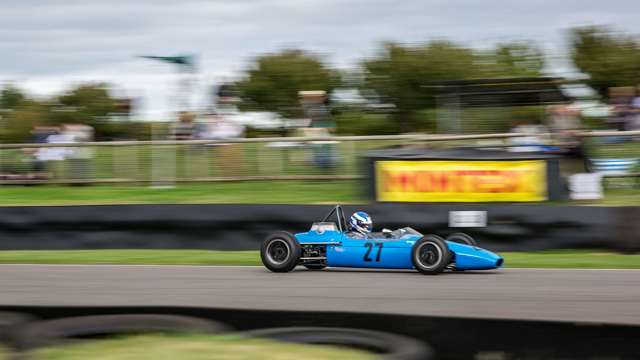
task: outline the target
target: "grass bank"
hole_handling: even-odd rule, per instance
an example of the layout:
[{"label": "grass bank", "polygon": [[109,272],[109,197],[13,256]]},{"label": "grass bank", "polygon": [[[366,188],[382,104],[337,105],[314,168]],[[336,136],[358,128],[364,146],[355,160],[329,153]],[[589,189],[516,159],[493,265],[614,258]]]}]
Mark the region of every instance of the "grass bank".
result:
[{"label": "grass bank", "polygon": [[366,194],[356,181],[280,181],[258,182],[246,182],[187,184],[180,184],[172,188],[155,188],[147,186],[117,185],[67,186],[42,185],[34,186],[0,186],[0,206],[31,205],[83,205],[106,204],[197,204],[220,203],[277,203],[302,204],[325,203],[347,203],[366,202]]},{"label": "grass bank", "polygon": [[375,358],[375,354],[353,349],[322,345],[305,345],[279,342],[261,339],[248,339],[235,336],[215,336],[196,334],[154,334],[152,335],[139,335],[92,341],[75,344],[51,347],[36,351],[31,358],[37,360],[55,360],[59,359],[72,360],[78,359],[111,360],[158,359],[202,360],[215,359],[254,360],[299,359],[315,360],[324,359],[339,359],[366,360]]},{"label": "grass bank", "polygon": [[[276,204],[329,204],[342,203],[363,204],[370,201],[361,182],[353,180],[317,181],[257,181],[213,183],[179,184],[171,188],[157,188],[141,185],[103,185],[81,186],[44,185],[30,186],[0,186],[0,206],[76,205],[125,204],[223,204],[227,203]],[[619,206],[640,205],[640,188],[627,188],[606,190],[604,199],[593,201],[557,202],[559,204],[610,205]],[[620,179],[628,182],[632,179]]]}]

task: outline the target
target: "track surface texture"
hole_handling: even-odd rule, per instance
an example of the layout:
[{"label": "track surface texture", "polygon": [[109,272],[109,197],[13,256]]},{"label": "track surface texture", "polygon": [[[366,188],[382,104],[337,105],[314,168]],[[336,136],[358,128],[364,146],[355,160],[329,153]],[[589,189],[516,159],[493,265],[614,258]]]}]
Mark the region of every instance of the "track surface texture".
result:
[{"label": "track surface texture", "polygon": [[99,306],[162,305],[311,311],[315,310],[390,313],[420,315],[507,319],[546,320],[632,324],[640,324],[640,270],[504,269],[486,272],[445,273],[437,276],[426,276],[410,271],[395,271],[340,269],[314,271],[298,268],[291,273],[277,274],[260,267],[182,266],[55,265],[0,265],[0,305],[74,305]]}]

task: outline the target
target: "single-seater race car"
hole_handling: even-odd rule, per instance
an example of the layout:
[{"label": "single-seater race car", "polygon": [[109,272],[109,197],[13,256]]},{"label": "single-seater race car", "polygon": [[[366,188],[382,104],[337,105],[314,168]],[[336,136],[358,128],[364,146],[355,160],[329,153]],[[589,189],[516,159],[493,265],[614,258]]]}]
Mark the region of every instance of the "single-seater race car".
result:
[{"label": "single-seater race car", "polygon": [[[282,231],[272,234],[266,238],[261,247],[261,259],[266,268],[274,272],[288,272],[301,265],[311,270],[318,270],[329,267],[373,268],[396,269],[414,269],[424,274],[438,274],[446,270],[486,270],[500,268],[503,264],[503,259],[492,252],[479,248],[472,237],[463,233],[452,234],[445,240],[436,235],[430,234],[424,235],[408,226],[393,231],[386,229],[379,233],[373,232],[366,237],[352,237],[346,230],[346,222],[341,207],[337,204],[322,221],[313,223],[309,231],[295,234]],[[329,220],[335,214],[335,222]]]}]

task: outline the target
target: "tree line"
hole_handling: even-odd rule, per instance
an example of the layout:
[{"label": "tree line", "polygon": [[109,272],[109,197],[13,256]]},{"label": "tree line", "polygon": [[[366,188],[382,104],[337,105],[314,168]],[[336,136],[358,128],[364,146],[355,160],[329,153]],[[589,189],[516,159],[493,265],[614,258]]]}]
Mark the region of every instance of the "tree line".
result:
[{"label": "tree line", "polygon": [[[367,100],[394,105],[391,121],[381,128],[382,132],[421,130],[421,114],[436,107],[435,87],[424,86],[448,80],[509,77],[533,77],[543,75],[545,66],[544,53],[535,43],[523,41],[498,44],[490,50],[475,50],[454,42],[439,40],[420,44],[408,45],[396,43],[384,43],[374,57],[362,60],[358,68],[348,72],[332,69],[320,56],[298,49],[290,49],[257,57],[241,79],[234,84],[239,93],[241,109],[276,112],[286,118],[300,117],[298,92],[306,90],[323,90],[330,94],[335,88],[357,88]],[[2,139],[24,140],[29,128],[36,123],[56,124],[65,122],[88,123],[96,128],[96,133],[109,130],[104,120],[117,109],[117,101],[109,94],[107,84],[86,84],[48,101],[38,101],[28,97],[15,87],[5,87],[0,95],[0,105],[3,127]],[[640,85],[640,42],[637,37],[617,32],[607,27],[590,27],[573,28],[570,32],[570,58],[578,70],[586,75],[584,82],[606,99],[610,87]],[[359,117],[347,116],[337,117],[347,123]],[[376,115],[372,115],[370,122],[375,127]]]}]

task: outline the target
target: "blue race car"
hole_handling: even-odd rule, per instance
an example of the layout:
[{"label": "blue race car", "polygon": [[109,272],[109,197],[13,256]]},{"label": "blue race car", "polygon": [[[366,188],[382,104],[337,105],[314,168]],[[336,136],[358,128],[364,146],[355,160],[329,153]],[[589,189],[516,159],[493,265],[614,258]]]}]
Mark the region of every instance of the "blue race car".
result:
[{"label": "blue race car", "polygon": [[[393,231],[386,229],[379,233],[372,232],[366,237],[352,237],[346,231],[346,224],[343,211],[338,204],[322,221],[313,223],[310,230],[302,233],[292,234],[284,231],[275,233],[267,237],[261,247],[261,259],[266,268],[274,272],[288,272],[301,265],[311,270],[318,270],[328,267],[375,268],[394,269],[415,269],[424,274],[438,274],[446,270],[460,271],[465,270],[486,270],[500,268],[503,264],[503,259],[492,252],[477,247],[473,238],[466,234],[459,233],[451,235],[445,240],[435,234],[424,235],[409,227],[401,228]],[[335,214],[336,222],[328,221]]]}]

